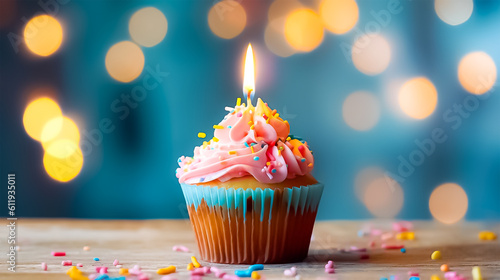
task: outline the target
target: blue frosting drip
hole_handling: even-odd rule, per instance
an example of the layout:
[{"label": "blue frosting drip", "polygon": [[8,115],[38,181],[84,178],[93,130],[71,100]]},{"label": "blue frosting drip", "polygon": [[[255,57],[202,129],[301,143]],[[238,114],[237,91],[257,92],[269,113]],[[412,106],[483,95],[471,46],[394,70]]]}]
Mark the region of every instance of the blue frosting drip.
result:
[{"label": "blue frosting drip", "polygon": [[[231,209],[237,209],[240,207],[247,209],[248,198],[252,197],[252,209],[260,214],[260,220],[263,221],[265,214],[266,200],[270,200],[270,209],[272,209],[274,202],[274,190],[258,188],[254,190],[250,189],[245,190],[241,188],[237,189],[205,186],[201,186],[185,184],[181,184],[186,202],[189,206],[194,205],[196,210],[204,198],[209,207],[222,206]],[[324,185],[318,184],[290,188],[286,188],[283,193],[287,202],[287,215],[292,208],[296,213],[299,209],[302,215],[306,210],[316,210],[319,204]],[[270,210],[268,219],[271,220],[271,212]]]}]

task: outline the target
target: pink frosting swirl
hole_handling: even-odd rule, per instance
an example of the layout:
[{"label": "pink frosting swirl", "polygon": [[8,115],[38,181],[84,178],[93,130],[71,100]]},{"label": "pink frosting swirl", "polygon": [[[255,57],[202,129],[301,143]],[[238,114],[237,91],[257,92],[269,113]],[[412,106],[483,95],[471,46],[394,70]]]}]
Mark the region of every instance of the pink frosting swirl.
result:
[{"label": "pink frosting swirl", "polygon": [[288,179],[307,174],[313,169],[314,159],[306,143],[289,137],[289,126],[288,122],[280,118],[276,111],[271,109],[259,98],[256,107],[250,105],[238,105],[228,113],[220,123],[214,126],[215,130],[213,139],[195,148],[193,157],[180,157],[178,161],[180,167],[175,171],[180,183],[194,184],[218,179],[223,182],[233,178],[251,175],[261,183],[278,183]]}]

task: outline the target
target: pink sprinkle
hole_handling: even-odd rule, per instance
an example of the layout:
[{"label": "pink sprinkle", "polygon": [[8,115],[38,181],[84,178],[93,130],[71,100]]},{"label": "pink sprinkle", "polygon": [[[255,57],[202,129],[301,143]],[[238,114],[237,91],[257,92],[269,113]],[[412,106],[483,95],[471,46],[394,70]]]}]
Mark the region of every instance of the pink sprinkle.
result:
[{"label": "pink sprinkle", "polygon": [[165,276],[164,276],[160,279],[163,280],[176,280],[178,279],[171,277],[173,276],[167,275]]},{"label": "pink sprinkle", "polygon": [[206,274],[201,270],[192,270],[191,272],[191,276],[203,276]]},{"label": "pink sprinkle", "polygon": [[108,273],[108,267],[101,267],[99,271],[100,274],[104,274]]},{"label": "pink sprinkle", "polygon": [[368,250],[365,248],[359,248],[355,246],[351,246],[350,251],[357,252],[365,252]]},{"label": "pink sprinkle", "polygon": [[192,275],[190,279],[193,280],[202,280],[202,277],[198,275]]},{"label": "pink sprinkle", "polygon": [[79,267],[83,267],[83,264],[81,263],[77,263],[77,265],[75,266]]},{"label": "pink sprinkle", "polygon": [[211,267],[207,266],[203,267],[202,268],[205,274],[207,274],[211,273]]},{"label": "pink sprinkle", "polygon": [[334,262],[330,260],[329,260],[327,264],[326,263],[325,268],[334,268]]},{"label": "pink sprinkle", "polygon": [[382,234],[382,231],[378,229],[372,229],[370,232],[371,235],[374,236],[378,236]]},{"label": "pink sprinkle", "polygon": [[66,256],[66,253],[64,252],[53,252],[55,251],[51,252],[52,256]]},{"label": "pink sprinkle", "polygon": [[138,277],[139,280],[149,280],[149,276],[147,274],[141,273]]},{"label": "pink sprinkle", "polygon": [[284,271],[284,274],[285,276],[294,277],[297,275],[296,271],[296,267],[291,267],[291,268]]},{"label": "pink sprinkle", "polygon": [[458,273],[455,271],[448,271],[450,272],[446,272],[444,275],[445,278],[453,278],[458,276]]},{"label": "pink sprinkle", "polygon": [[47,271],[47,264],[44,262],[42,262],[41,265],[42,270]]},{"label": "pink sprinkle", "polygon": [[237,117],[242,117],[242,113],[240,111],[238,114],[237,112]]},{"label": "pink sprinkle", "polygon": [[215,273],[215,276],[218,278],[225,278],[223,277],[227,274],[224,272],[218,272],[220,273]]},{"label": "pink sprinkle", "polygon": [[221,272],[219,268],[215,267],[211,267],[211,271],[215,273],[220,273]]},{"label": "pink sprinkle", "polygon": [[88,276],[89,280],[93,280],[97,278],[99,276],[96,274],[91,274]]},{"label": "pink sprinkle", "polygon": [[119,262],[116,258],[113,262],[113,266],[115,266],[119,264]]},{"label": "pink sprinkle", "polygon": [[222,278],[222,279],[229,280],[239,280],[239,277],[235,275],[233,275],[225,274]]},{"label": "pink sprinkle", "polygon": [[335,269],[333,268],[325,268],[325,273],[331,274],[335,273]]},{"label": "pink sprinkle", "polygon": [[99,273],[101,268],[103,267],[99,266],[96,266],[98,267],[95,267],[97,273]]},{"label": "pink sprinkle", "polygon": [[172,250],[174,251],[181,252],[190,252],[189,248],[185,247],[187,246],[180,245],[177,245],[173,246]]},{"label": "pink sprinkle", "polygon": [[62,261],[62,263],[60,263],[64,266],[71,266],[72,265],[72,261],[68,260],[66,261]]},{"label": "pink sprinkle", "polygon": [[392,226],[394,231],[401,232],[408,231],[413,229],[413,225],[411,222],[405,221],[402,221],[398,222],[394,222]]},{"label": "pink sprinkle", "polygon": [[393,250],[400,249],[404,248],[404,245],[389,245],[384,243],[380,246],[384,249],[389,250]]},{"label": "pink sprinkle", "polygon": [[369,247],[373,247],[372,248],[376,246],[376,245],[375,241],[371,241],[369,244]]},{"label": "pink sprinkle", "polygon": [[419,276],[419,274],[420,273],[416,272],[409,271],[408,274],[410,276]]}]

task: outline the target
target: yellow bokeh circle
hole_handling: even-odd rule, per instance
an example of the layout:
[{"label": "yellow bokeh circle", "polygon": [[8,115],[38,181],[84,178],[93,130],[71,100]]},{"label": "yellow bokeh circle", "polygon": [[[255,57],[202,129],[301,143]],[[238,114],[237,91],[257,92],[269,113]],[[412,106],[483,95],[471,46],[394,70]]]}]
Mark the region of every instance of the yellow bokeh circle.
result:
[{"label": "yellow bokeh circle", "polygon": [[311,9],[302,8],[291,12],[287,17],[285,23],[285,38],[290,45],[298,51],[309,52],[313,50],[319,46],[323,40],[324,34],[323,25],[318,15]]},{"label": "yellow bokeh circle", "polygon": [[123,41],[117,43],[110,48],[106,54],[105,63],[106,68],[111,77],[118,81],[126,83],[130,82],[137,78],[142,72],[144,67],[145,59],[143,52],[135,43],[128,41]]},{"label": "yellow bokeh circle", "polygon": [[431,115],[434,111],[437,105],[438,97],[437,91],[433,83],[426,78],[422,77],[418,77],[410,80],[403,84],[399,91],[398,99],[401,110],[409,116],[415,119],[423,119]]},{"label": "yellow bokeh circle", "polygon": [[468,198],[466,193],[460,185],[453,183],[446,183],[436,187],[432,193],[429,200],[429,208],[432,215],[436,220],[446,224],[452,224],[457,222],[465,216],[468,208]]},{"label": "yellow bokeh circle", "polygon": [[[46,171],[49,176],[54,179],[61,182],[67,182],[75,178],[80,172],[83,166],[83,155],[81,150],[78,148],[71,154],[66,157],[62,158],[55,157],[50,154],[46,152],[43,158],[43,164]],[[57,146],[57,143],[53,144]]]},{"label": "yellow bokeh circle", "polygon": [[355,0],[323,0],[320,6],[320,15],[326,29],[333,33],[338,34],[343,34],[351,30],[355,26],[357,22],[359,17],[359,13],[358,6]]},{"label": "yellow bokeh circle", "polygon": [[135,12],[132,16],[129,22],[129,32],[133,40],[137,43],[143,46],[147,47],[151,47],[156,45],[162,41],[167,33],[168,25],[167,19],[163,13],[159,10],[153,7],[146,7]]},{"label": "yellow bokeh circle", "polygon": [[24,40],[29,50],[40,56],[49,56],[58,50],[63,40],[63,30],[61,24],[54,18],[48,15],[40,15],[29,20],[24,29]]},{"label": "yellow bokeh circle", "polygon": [[23,124],[25,129],[29,136],[38,141],[42,140],[42,132],[44,127],[46,123],[52,119],[62,117],[62,112],[59,106],[56,102],[49,98],[44,97],[35,100],[30,103],[26,108],[23,117]]},{"label": "yellow bokeh circle", "polygon": [[[41,139],[42,145],[45,150],[45,152],[55,157],[62,158],[66,157],[72,154],[79,146],[80,137],[80,133],[78,128],[76,124],[70,119],[66,117],[59,117],[51,120],[46,123],[43,129]],[[57,145],[53,144],[57,142]]]},{"label": "yellow bokeh circle", "polygon": [[497,71],[495,63],[489,55],[483,52],[472,52],[463,57],[460,62],[458,68],[458,78],[461,85],[469,92],[478,95],[484,94],[494,86],[497,78]]},{"label": "yellow bokeh circle", "polygon": [[213,5],[208,14],[208,23],[210,28],[213,33],[219,37],[226,39],[230,39],[235,37],[239,35],[244,29],[246,25],[247,20],[247,16],[245,11],[241,4],[236,1],[232,0],[225,0],[217,2],[215,5]]}]

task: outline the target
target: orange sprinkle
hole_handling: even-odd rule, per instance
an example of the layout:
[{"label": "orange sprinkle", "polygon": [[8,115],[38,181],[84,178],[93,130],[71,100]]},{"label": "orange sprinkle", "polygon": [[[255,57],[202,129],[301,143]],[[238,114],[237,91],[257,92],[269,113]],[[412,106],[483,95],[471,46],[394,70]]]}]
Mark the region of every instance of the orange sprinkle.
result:
[{"label": "orange sprinkle", "polygon": [[276,108],[275,110],[274,108],[271,113],[271,115],[275,115],[277,112]]},{"label": "orange sprinkle", "polygon": [[194,268],[194,267],[193,263],[189,263],[187,266],[187,270],[193,270]]},{"label": "orange sprinkle", "polygon": [[278,155],[281,156],[282,150],[278,150]]},{"label": "orange sprinkle", "polygon": [[266,165],[269,166],[270,164],[270,162],[267,162]]},{"label": "orange sprinkle", "polygon": [[216,137],[214,137],[211,139],[215,142],[218,142],[220,140]]},{"label": "orange sprinkle", "polygon": [[213,128],[216,129],[224,129],[224,126],[218,125],[214,125]]},{"label": "orange sprinkle", "polygon": [[313,166],[313,163],[309,163],[308,166],[311,167]]},{"label": "orange sprinkle", "polygon": [[234,155],[238,153],[235,151],[230,151],[228,152],[230,155]]}]

